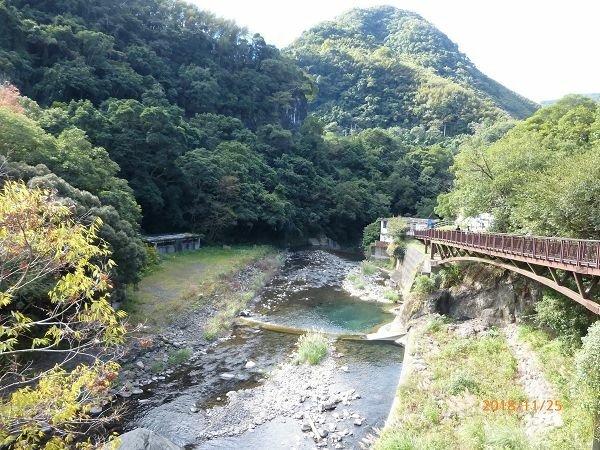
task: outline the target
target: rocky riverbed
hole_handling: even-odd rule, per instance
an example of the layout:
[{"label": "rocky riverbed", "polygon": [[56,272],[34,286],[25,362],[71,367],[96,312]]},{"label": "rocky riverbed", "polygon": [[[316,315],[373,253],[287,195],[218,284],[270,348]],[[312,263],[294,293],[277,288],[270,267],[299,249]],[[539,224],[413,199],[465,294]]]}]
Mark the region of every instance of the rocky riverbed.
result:
[{"label": "rocky riverbed", "polygon": [[[297,336],[244,327],[235,328],[231,335],[210,344],[202,336],[203,325],[208,321],[212,301],[175,323],[170,330],[151,336],[140,337],[122,374],[122,383],[117,392],[129,407],[124,430],[139,427],[148,428],[186,448],[234,448],[263,449],[268,441],[270,448],[358,448],[362,440],[383,424],[391,404],[402,361],[402,348],[384,344],[331,342],[329,356],[318,366],[298,365],[293,361]],[[256,299],[256,308],[274,319],[280,313],[312,321],[315,311],[324,317],[315,317],[315,323],[354,331],[371,329],[371,323],[394,317],[380,312],[380,307],[373,305],[363,310],[365,303],[343,295],[342,280],[358,263],[326,252],[314,251],[290,253],[282,269]],[[231,281],[241,284],[252,278],[254,268],[250,267]],[[342,306],[341,314],[328,306],[333,295],[335,305]],[[303,306],[311,313],[303,317]]]}]

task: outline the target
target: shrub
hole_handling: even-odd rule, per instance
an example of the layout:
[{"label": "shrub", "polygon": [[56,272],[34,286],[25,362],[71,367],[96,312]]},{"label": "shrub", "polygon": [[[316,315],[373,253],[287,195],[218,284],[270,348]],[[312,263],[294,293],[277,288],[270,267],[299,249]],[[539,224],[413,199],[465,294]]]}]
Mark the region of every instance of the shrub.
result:
[{"label": "shrub", "polygon": [[362,247],[365,252],[367,252],[372,244],[379,239],[380,235],[380,221],[378,220],[368,225],[364,228],[363,233]]},{"label": "shrub", "polygon": [[362,261],[360,265],[361,271],[363,275],[368,276],[375,274],[378,270],[376,265],[368,261]]},{"label": "shrub", "polygon": [[479,389],[479,385],[476,380],[467,373],[459,372],[451,377],[448,387],[449,393],[452,395],[457,395],[467,390],[472,393],[476,393]]},{"label": "shrub", "polygon": [[308,363],[312,365],[318,364],[328,354],[328,340],[322,333],[310,332],[301,336],[298,341],[298,351],[297,362],[302,363]]},{"label": "shrub", "polygon": [[419,275],[415,280],[412,289],[412,293],[413,293],[422,298],[423,298],[435,291],[435,285],[432,279],[426,275]]},{"label": "shrub", "polygon": [[585,407],[590,411],[595,419],[594,428],[594,439],[600,445],[600,320],[597,320],[589,329],[587,336],[582,339],[583,343],[582,347],[578,352],[576,356],[576,361],[577,377],[583,391],[584,403]]},{"label": "shrub", "polygon": [[168,360],[167,362],[169,366],[176,366],[181,364],[189,360],[192,355],[192,348],[185,348],[181,349],[171,352],[168,356]]},{"label": "shrub", "polygon": [[533,320],[539,325],[547,327],[551,329],[561,341],[571,348],[578,348],[581,344],[581,337],[585,335],[588,329],[595,320],[595,316],[582,306],[559,294],[550,291],[546,291],[541,301],[536,304],[536,313]]},{"label": "shrub", "polygon": [[392,289],[388,289],[384,291],[383,296],[386,300],[394,302],[398,302],[400,299],[400,294]]}]

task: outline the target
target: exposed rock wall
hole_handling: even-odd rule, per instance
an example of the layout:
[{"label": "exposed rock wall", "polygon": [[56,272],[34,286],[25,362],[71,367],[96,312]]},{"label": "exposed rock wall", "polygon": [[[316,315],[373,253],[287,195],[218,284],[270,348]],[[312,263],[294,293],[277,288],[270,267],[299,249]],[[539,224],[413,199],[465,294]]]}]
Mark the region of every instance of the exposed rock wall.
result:
[{"label": "exposed rock wall", "polygon": [[420,301],[408,296],[402,316],[405,322],[426,314],[439,313],[458,319],[468,319],[479,318],[491,325],[500,325],[517,321],[519,317],[527,314],[532,311],[534,304],[543,297],[541,285],[506,270],[475,263],[468,265],[462,265],[460,272],[460,280],[450,287],[438,290]]}]

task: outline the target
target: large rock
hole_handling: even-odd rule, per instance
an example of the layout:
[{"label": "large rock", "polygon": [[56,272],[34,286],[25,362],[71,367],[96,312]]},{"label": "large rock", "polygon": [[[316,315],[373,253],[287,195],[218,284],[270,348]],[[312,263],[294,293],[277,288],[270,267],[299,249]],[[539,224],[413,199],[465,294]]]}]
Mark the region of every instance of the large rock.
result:
[{"label": "large rock", "polygon": [[[165,438],[148,429],[142,428],[138,428],[124,434],[119,437],[120,443],[116,448],[119,450],[183,450],[183,448],[174,444]],[[111,449],[110,444],[104,447],[106,450]]]}]

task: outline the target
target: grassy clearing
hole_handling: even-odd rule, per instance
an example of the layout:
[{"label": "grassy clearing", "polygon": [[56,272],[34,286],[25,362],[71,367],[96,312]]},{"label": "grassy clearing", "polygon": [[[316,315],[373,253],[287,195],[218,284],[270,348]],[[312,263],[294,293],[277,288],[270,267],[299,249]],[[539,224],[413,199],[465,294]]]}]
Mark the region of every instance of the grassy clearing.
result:
[{"label": "grassy clearing", "polygon": [[578,387],[575,381],[575,365],[572,349],[559,339],[552,339],[546,332],[528,325],[521,325],[519,329],[519,339],[529,344],[530,348],[536,353],[542,370],[547,380],[555,387],[563,407],[562,416],[564,426],[552,430],[544,439],[548,449],[568,449],[572,450],[589,449],[592,438],[592,431],[593,427],[591,414],[583,408],[578,393]]},{"label": "grassy clearing", "polygon": [[195,251],[162,256],[161,263],[143,278],[136,289],[131,289],[123,306],[128,313],[130,322],[134,324],[145,322],[152,330],[167,325],[176,317],[210,297],[217,289],[225,284],[228,277],[253,261],[272,253],[274,249],[268,246],[235,246],[230,248],[205,248]]},{"label": "grassy clearing", "polygon": [[324,334],[315,332],[311,332],[299,337],[298,343],[298,355],[296,359],[297,363],[307,363],[313,365],[319,364],[328,353],[328,341]]},{"label": "grassy clearing", "polygon": [[492,330],[485,335],[474,338],[460,338],[448,330],[445,320],[435,318],[416,338],[417,346],[416,351],[425,360],[430,372],[412,372],[397,392],[398,401],[392,424],[384,429],[379,440],[373,447],[377,450],[438,450],[529,449],[526,438],[521,426],[519,413],[505,411],[483,412],[484,400],[501,399],[525,400],[525,393],[515,382],[517,374],[517,364],[506,343],[504,336]]}]

